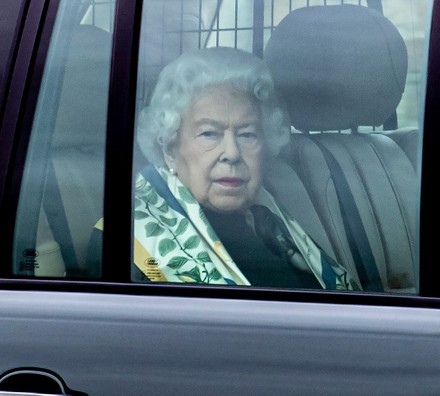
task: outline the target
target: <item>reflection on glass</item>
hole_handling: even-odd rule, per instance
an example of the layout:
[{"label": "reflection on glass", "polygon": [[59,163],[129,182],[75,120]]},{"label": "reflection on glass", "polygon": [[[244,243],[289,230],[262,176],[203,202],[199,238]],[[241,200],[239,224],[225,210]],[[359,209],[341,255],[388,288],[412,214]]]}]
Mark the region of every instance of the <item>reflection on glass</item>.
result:
[{"label": "reflection on glass", "polygon": [[[417,249],[416,222],[418,207],[418,105],[423,94],[426,59],[424,52],[430,2],[383,1],[384,18],[380,8],[370,9],[364,1],[270,1],[223,0],[219,1],[150,1],[145,3],[140,55],[137,128],[135,175],[133,281],[233,284],[287,288],[316,288],[414,293],[417,289]],[[390,63],[395,76],[388,77]],[[387,41],[390,51],[382,52]],[[260,62],[251,52],[265,59]]]},{"label": "reflection on glass", "polygon": [[20,276],[84,278],[97,278],[101,272],[100,258],[102,245],[98,242],[95,249],[98,260],[89,260],[88,246],[93,227],[102,215],[103,207],[105,140],[114,6],[114,1],[94,1],[66,0],[60,2],[46,62],[33,123],[18,207],[14,245],[14,264],[13,273]]},{"label": "reflection on glass", "polygon": [[267,66],[260,59],[239,50],[219,47],[182,55],[162,71],[148,107],[139,116],[139,146],[151,163],[142,169],[136,180],[135,203],[135,281],[146,277],[154,281],[187,282],[299,288],[321,288],[345,290],[358,289],[357,284],[343,267],[335,262],[317,246],[296,221],[280,208],[273,197],[263,186],[263,164],[279,153],[281,147],[288,142],[290,128],[284,123],[286,119],[275,96],[274,85]]}]

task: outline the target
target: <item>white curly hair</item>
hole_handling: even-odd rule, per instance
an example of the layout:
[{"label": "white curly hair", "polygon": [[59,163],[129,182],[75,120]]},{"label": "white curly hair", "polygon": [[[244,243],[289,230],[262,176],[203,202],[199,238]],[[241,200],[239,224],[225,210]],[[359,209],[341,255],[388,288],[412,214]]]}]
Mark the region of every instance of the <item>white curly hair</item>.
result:
[{"label": "white curly hair", "polygon": [[140,112],[138,122],[138,140],[141,150],[150,163],[159,166],[164,165],[163,149],[176,141],[181,121],[181,117],[187,110],[195,93],[209,86],[221,84],[227,84],[231,86],[254,96],[260,104],[262,114],[265,143],[268,154],[277,155],[281,147],[287,143],[290,129],[286,114],[282,109],[275,93],[273,80],[269,70],[264,61],[249,53],[241,50],[227,47],[214,47],[185,53],[165,67],[160,74],[151,98],[150,104]]}]

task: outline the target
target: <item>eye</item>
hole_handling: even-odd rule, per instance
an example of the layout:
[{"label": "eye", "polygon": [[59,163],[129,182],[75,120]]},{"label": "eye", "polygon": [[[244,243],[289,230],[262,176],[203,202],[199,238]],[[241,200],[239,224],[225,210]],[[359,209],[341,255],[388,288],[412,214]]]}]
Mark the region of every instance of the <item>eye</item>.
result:
[{"label": "eye", "polygon": [[216,147],[219,143],[221,140],[223,135],[220,131],[213,129],[202,129],[201,131],[196,134],[196,144],[202,149],[212,149]]},{"label": "eye", "polygon": [[215,139],[220,137],[221,133],[215,130],[205,130],[201,132],[199,132],[197,136],[200,137],[208,139]]},{"label": "eye", "polygon": [[259,146],[261,138],[261,135],[258,130],[251,129],[249,130],[243,130],[237,133],[237,140],[241,148],[247,150],[251,149],[255,149]]},{"label": "eye", "polygon": [[258,143],[260,140],[260,135],[257,131],[251,130],[246,130],[238,133],[238,138],[242,145],[243,144],[248,145],[252,145]]},{"label": "eye", "polygon": [[248,139],[256,139],[258,138],[258,134],[255,132],[250,131],[246,131],[244,132],[240,132],[238,136],[241,138]]}]

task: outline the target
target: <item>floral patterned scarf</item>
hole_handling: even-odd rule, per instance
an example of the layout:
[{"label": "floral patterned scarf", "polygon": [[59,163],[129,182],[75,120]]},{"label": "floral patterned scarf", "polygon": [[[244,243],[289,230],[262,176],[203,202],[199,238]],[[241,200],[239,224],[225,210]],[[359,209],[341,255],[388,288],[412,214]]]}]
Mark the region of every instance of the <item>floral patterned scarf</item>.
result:
[{"label": "floral patterned scarf", "polygon": [[[154,282],[181,282],[205,284],[227,284],[246,285],[250,284],[223,246],[207,219],[200,205],[177,177],[164,168],[156,168],[150,165],[137,175],[135,191],[134,232],[134,262],[141,272]],[[287,228],[292,246],[292,258],[291,263],[301,269],[311,271],[324,289],[353,290],[359,289],[356,283],[344,268],[335,262],[322,251],[304,231],[299,224],[278,207],[274,199],[263,187],[256,200],[256,204],[264,206],[281,219]],[[252,214],[250,210],[246,216],[252,224]]]}]

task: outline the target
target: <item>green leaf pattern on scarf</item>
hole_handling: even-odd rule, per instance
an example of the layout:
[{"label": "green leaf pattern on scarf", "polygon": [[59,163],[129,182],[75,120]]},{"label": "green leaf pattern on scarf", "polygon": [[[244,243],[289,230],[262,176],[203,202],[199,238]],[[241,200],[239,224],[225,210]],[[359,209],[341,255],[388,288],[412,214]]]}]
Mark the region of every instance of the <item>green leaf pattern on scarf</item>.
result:
[{"label": "green leaf pattern on scarf", "polygon": [[161,235],[164,231],[164,230],[159,224],[154,222],[150,222],[145,225],[145,230],[147,238],[148,237],[153,236],[157,236]]},{"label": "green leaf pattern on scarf", "polygon": [[[171,282],[184,282],[205,284],[210,283],[225,284],[232,280],[238,284],[249,284],[222,245],[200,206],[189,191],[182,184],[175,175],[170,174],[167,170],[160,168],[158,170],[186,214],[185,216],[173,209],[153,188],[141,175],[136,181],[134,222],[135,230],[135,237],[158,266],[167,280]],[[304,241],[301,237],[307,235],[298,223],[291,219],[286,212],[282,212],[270,194],[263,189],[262,193],[257,202],[266,206],[283,219],[307,263],[322,284],[321,250],[307,237]],[[332,269],[336,276],[336,289],[345,290],[351,290],[356,289],[356,284],[348,273],[336,262]]]},{"label": "green leaf pattern on scarf", "polygon": [[[201,283],[225,283],[221,274],[214,265],[210,256],[206,245],[202,238],[195,230],[189,219],[176,212],[167,203],[152,187],[145,179],[141,178],[136,182],[135,199],[135,221],[144,223],[144,235],[148,244],[156,248],[151,248],[154,259],[161,263],[162,271],[173,270],[172,275],[182,282]],[[218,240],[200,206],[187,189],[181,185],[177,187],[175,197],[186,212],[191,208],[199,215],[208,235],[214,243]],[[166,181],[168,176],[161,171],[162,175]]]}]

